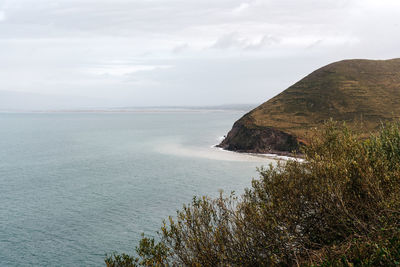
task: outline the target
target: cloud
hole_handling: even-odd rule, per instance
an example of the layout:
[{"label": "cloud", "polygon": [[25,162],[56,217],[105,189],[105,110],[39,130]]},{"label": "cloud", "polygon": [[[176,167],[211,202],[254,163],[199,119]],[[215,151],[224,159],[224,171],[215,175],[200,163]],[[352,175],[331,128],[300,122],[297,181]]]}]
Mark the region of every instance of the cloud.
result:
[{"label": "cloud", "polygon": [[252,50],[257,50],[265,48],[271,45],[278,44],[281,42],[281,39],[271,35],[264,35],[260,40],[249,44],[244,47],[245,49]]},{"label": "cloud", "polygon": [[234,8],[232,12],[235,14],[238,14],[249,8],[250,4],[248,3],[241,3],[238,7]]},{"label": "cloud", "polygon": [[6,16],[4,11],[0,10],[0,22],[5,21],[6,20]]},{"label": "cloud", "polygon": [[252,38],[250,37],[246,38],[244,37],[240,37],[239,34],[234,32],[223,36],[219,38],[211,47],[215,49],[228,49],[251,50],[258,50],[266,48],[269,46],[280,43],[280,38],[270,35],[264,35],[260,37],[262,38],[256,37]]},{"label": "cloud", "polygon": [[189,49],[189,45],[186,43],[184,44],[183,44],[176,46],[172,49],[172,52],[175,54],[179,54]]},{"label": "cloud", "polygon": [[400,37],[393,33],[399,32],[398,14],[399,0],[327,0],[323,1],[307,0],[153,0],[149,1],[137,0],[16,0],[0,1],[0,79],[2,83],[0,90],[24,91],[33,93],[59,95],[66,94],[113,99],[111,104],[152,105],[157,95],[158,104],[204,104],[228,102],[262,102],[314,69],[328,63],[345,58],[388,58],[399,57]]},{"label": "cloud", "polygon": [[243,47],[244,44],[245,46],[246,40],[241,39],[239,38],[237,33],[231,33],[218,38],[218,40],[210,47],[213,48],[220,49],[239,48]]},{"label": "cloud", "polygon": [[96,75],[101,75],[122,76],[130,74],[131,74],[142,71],[153,71],[153,70],[170,68],[173,66],[167,65],[145,65],[113,64],[108,64],[106,65],[98,65],[84,70],[84,73],[85,72]]}]

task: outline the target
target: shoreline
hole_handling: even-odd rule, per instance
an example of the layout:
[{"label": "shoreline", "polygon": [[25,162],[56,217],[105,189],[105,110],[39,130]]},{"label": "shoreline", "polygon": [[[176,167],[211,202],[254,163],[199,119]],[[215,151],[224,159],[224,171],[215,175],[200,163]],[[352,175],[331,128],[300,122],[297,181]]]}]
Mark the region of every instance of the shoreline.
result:
[{"label": "shoreline", "polygon": [[281,153],[283,154],[275,153],[255,153],[243,152],[227,150],[217,146],[219,145],[217,144],[214,145],[212,145],[211,148],[218,149],[216,150],[232,153],[246,155],[262,158],[265,158],[280,161],[278,160],[282,160],[287,161],[292,160],[300,162],[302,162],[306,160],[300,157],[295,157],[287,155],[290,153]]}]

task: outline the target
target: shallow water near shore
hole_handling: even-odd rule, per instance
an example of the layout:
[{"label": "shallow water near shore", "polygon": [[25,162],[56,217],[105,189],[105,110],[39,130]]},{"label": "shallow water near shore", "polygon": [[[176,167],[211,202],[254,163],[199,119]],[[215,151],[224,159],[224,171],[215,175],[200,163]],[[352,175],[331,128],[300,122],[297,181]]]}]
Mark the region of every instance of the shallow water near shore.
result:
[{"label": "shallow water near shore", "polygon": [[0,114],[0,266],[102,266],[105,253],[116,251],[132,254],[142,232],[151,235],[161,226],[162,219],[174,214],[183,204],[189,202],[194,195],[216,196],[219,189],[241,193],[245,187],[250,186],[251,179],[258,176],[255,168],[275,161],[265,158],[222,151],[212,147],[231,127],[234,121],[242,116],[243,112],[237,111],[183,112],[79,113]]}]

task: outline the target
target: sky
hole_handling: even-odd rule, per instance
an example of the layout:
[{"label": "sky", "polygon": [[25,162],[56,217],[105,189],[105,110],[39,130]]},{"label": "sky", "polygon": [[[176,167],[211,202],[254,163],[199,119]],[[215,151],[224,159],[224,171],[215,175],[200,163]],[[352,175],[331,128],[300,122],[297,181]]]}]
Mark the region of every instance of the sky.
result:
[{"label": "sky", "polygon": [[316,69],[335,61],[354,58],[385,59],[400,57],[400,0],[0,0],[0,109],[15,107],[44,108],[203,105],[213,105],[243,103],[262,103]]}]

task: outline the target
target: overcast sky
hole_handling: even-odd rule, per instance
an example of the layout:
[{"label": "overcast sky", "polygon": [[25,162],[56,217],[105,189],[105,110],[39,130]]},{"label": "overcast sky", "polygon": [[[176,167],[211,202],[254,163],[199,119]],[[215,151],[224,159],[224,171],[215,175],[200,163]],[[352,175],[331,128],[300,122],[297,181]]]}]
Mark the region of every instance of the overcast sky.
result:
[{"label": "overcast sky", "polygon": [[272,97],[315,69],[334,61],[350,58],[386,59],[400,57],[400,0],[129,0],[0,0],[0,95],[4,95],[0,105],[11,104],[7,98],[20,103],[37,94],[53,97],[68,99],[69,103],[82,106],[211,105],[237,103],[260,103]]}]

